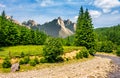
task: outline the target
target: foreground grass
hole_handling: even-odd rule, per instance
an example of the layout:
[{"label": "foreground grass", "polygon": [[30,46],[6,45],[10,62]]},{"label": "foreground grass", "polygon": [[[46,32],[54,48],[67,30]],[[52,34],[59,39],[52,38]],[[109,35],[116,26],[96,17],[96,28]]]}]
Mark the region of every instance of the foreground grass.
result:
[{"label": "foreground grass", "polygon": [[[0,57],[5,57],[9,56],[14,57],[20,57],[21,52],[24,52],[25,55],[36,56],[42,56],[43,48],[45,46],[41,45],[19,45],[21,46],[16,46],[6,47],[2,47],[0,50]],[[82,48],[81,47],[71,46],[65,46],[63,47],[64,49],[65,54],[66,52],[70,52],[74,50],[78,50]]]}]

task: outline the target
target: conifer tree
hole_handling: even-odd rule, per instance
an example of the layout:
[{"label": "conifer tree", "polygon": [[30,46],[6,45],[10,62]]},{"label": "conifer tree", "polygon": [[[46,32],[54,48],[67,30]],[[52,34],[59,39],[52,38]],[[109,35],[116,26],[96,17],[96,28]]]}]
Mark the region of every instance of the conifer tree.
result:
[{"label": "conifer tree", "polygon": [[94,34],[92,20],[87,9],[86,10],[85,12],[82,6],[80,9],[79,17],[78,15],[78,17],[76,30],[75,37],[75,45],[78,46],[84,46],[88,49],[93,48],[94,49],[95,38],[93,37],[95,37]]}]

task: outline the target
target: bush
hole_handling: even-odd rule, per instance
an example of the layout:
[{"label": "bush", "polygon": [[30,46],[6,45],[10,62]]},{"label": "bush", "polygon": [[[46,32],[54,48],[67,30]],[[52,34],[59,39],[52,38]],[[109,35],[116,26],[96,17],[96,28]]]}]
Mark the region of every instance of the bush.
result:
[{"label": "bush", "polygon": [[60,56],[59,55],[56,59],[56,62],[63,62],[65,60]]},{"label": "bush", "polygon": [[120,56],[120,48],[117,48],[116,55],[119,56]]},{"label": "bush", "polygon": [[27,56],[25,57],[24,58],[24,64],[28,64],[30,60],[30,58],[31,57]]},{"label": "bush", "polygon": [[88,58],[89,54],[89,52],[86,48],[85,46],[81,51],[83,55],[83,57]]},{"label": "bush", "polygon": [[24,57],[25,57],[24,51],[23,53],[22,51],[20,55],[22,59]]},{"label": "bush", "polygon": [[39,64],[39,61],[37,57],[35,57],[34,60],[36,64]]},{"label": "bush", "polygon": [[89,48],[89,54],[93,56],[95,55],[96,51],[95,50],[91,48],[90,50]]},{"label": "bush", "polygon": [[44,57],[47,61],[48,62],[54,63],[52,62],[58,62],[58,59],[56,58],[60,57],[61,54],[63,54],[63,49],[62,44],[60,40],[56,38],[48,38],[48,40],[47,40],[44,48],[43,49],[43,55]]},{"label": "bush", "polygon": [[35,66],[36,64],[36,62],[34,60],[30,60],[29,62],[30,66]]},{"label": "bush", "polygon": [[114,48],[115,50],[115,45],[110,41],[102,41],[104,42],[99,42],[97,45],[96,51],[97,50],[99,52],[104,52],[109,53],[113,52]]},{"label": "bush", "polygon": [[11,63],[9,59],[7,58],[5,58],[2,64],[2,67],[5,68],[10,68],[11,67]]},{"label": "bush", "polygon": [[47,60],[45,58],[41,58],[40,61],[40,63],[47,63]]},{"label": "bush", "polygon": [[83,58],[83,54],[84,53],[80,52],[76,54],[76,58],[78,59],[82,59]]},{"label": "bush", "polygon": [[23,65],[24,64],[24,60],[22,58],[19,62],[20,65]]}]

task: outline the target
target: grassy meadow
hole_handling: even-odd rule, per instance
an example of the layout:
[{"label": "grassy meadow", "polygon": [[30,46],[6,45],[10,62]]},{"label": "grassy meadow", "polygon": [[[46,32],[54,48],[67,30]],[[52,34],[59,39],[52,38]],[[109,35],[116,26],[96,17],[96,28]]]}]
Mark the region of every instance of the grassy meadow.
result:
[{"label": "grassy meadow", "polygon": [[[43,48],[45,46],[41,45],[19,45],[21,46],[16,46],[4,47],[0,48],[0,57],[6,57],[10,55],[10,56],[15,57],[19,57],[22,51],[25,55],[36,56],[42,56]],[[83,47],[69,46],[63,46],[64,50],[64,53],[71,52],[72,51],[81,49]]]}]

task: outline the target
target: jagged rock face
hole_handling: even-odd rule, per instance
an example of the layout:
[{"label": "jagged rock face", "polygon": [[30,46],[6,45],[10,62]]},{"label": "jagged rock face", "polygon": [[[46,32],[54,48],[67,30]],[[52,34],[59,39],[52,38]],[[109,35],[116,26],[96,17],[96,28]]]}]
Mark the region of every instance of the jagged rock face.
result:
[{"label": "jagged rock face", "polygon": [[73,32],[75,32],[76,26],[76,24],[71,22],[69,19],[67,20],[65,20],[64,23],[66,27],[67,28],[71,30]]},{"label": "jagged rock face", "polygon": [[46,23],[42,25],[40,25],[38,26],[39,30],[40,30],[51,36],[58,37],[59,36],[59,32],[61,28],[58,24],[57,21],[57,19],[54,19],[53,21]]},{"label": "jagged rock face", "polygon": [[[65,21],[63,21],[59,16],[58,19],[54,19],[53,21],[46,23],[42,25],[39,25],[38,29],[39,27],[39,30],[43,31],[49,35],[56,37],[60,37],[64,38],[71,35],[75,33],[73,33],[74,31],[74,30],[73,24],[70,20],[67,24],[69,25],[65,26],[65,23],[66,25]],[[69,28],[70,25],[71,27],[72,28],[73,28],[73,30],[72,32],[72,29],[71,30]],[[71,25],[71,24],[72,24],[73,25]],[[68,27],[67,28],[67,26],[68,26]]]},{"label": "jagged rock face", "polygon": [[27,27],[31,27],[30,28],[35,30],[38,29],[41,31],[42,31],[51,36],[56,37],[60,37],[64,38],[73,34],[74,34],[76,24],[71,22],[70,20],[62,20],[59,16],[58,18],[53,20],[50,22],[48,22],[42,25],[38,24],[35,24],[37,23],[33,20],[28,20],[27,22],[25,21],[21,24]]},{"label": "jagged rock face", "polygon": [[60,37],[64,38],[73,34],[73,32],[72,31],[65,27],[64,21],[59,17],[58,18],[58,24],[61,26],[61,30],[59,32],[59,37]]},{"label": "jagged rock face", "polygon": [[22,25],[31,26],[36,26],[38,24],[33,20],[29,20],[26,22],[25,20],[22,24]]}]

